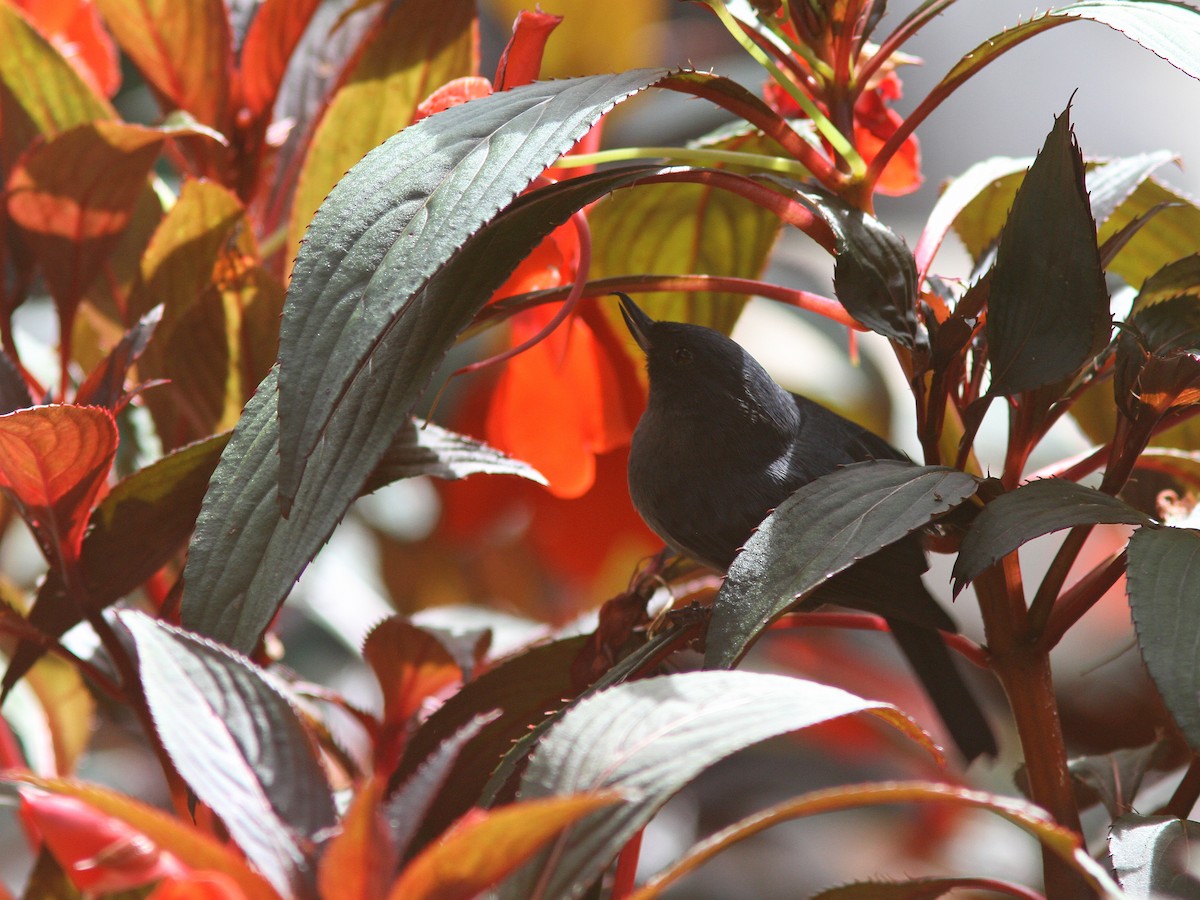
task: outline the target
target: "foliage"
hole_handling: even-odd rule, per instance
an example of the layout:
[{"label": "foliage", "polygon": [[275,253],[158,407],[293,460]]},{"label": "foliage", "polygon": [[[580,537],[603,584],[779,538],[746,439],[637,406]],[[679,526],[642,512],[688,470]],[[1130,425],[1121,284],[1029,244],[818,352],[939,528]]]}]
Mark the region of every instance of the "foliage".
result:
[{"label": "foliage", "polygon": [[[1076,143],[1067,106],[1032,159],[981,161],[944,189],[914,250],[874,214],[876,195],[912,192],[922,180],[915,129],[966,81],[1029,37],[1079,21],[1098,22],[1200,79],[1200,10],[1173,0],[1083,0],[1046,12],[979,44],[903,117],[895,110],[904,45],[954,2],[927,0],[894,23],[881,0],[698,0],[768,75],[761,95],[723,76],[674,67],[538,80],[559,17],[521,12],[493,79],[480,75],[478,11],[470,1],[0,0],[0,471],[6,544],[22,519],[45,560],[36,586],[0,579],[4,671],[0,763],[36,862],[26,896],[92,896],[138,890],[151,898],[575,896],[651,896],[754,833],[788,819],[889,804],[989,811],[1041,843],[1047,896],[1185,896],[1196,881],[1179,849],[1200,791],[1196,531],[1188,526],[1200,478],[1191,420],[1200,407],[1200,209],[1154,179],[1170,154],[1088,161]],[[646,396],[636,351],[601,298],[614,290],[646,294],[654,314],[729,330],[752,294],[884,337],[911,392],[921,466],[881,461],[841,469],[799,490],[761,525],[723,582],[683,561],[636,566],[656,545],[632,512],[623,483],[625,451]],[[878,616],[790,610],[853,562],[914,533],[955,558],[954,593],[973,585],[987,641],[946,640],[1000,682],[1029,800],[970,789],[915,718],[895,706],[798,676],[724,670],[765,646],[794,671],[785,642],[798,623],[877,631]],[[400,480],[438,478],[441,519],[425,538],[384,542],[396,613],[375,625],[361,651],[383,699],[375,712],[280,665],[279,615],[297,580],[360,497]],[[635,891],[641,831],[671,797],[729,756],[774,736],[801,732],[833,759],[861,752],[922,775],[804,791],[714,834]],[[1158,746],[1069,761],[1049,652],[1123,579],[1143,661],[1169,714]],[[687,146],[603,146],[605,118],[635,96],[668,92],[709,101],[735,121]],[[76,776],[97,721],[131,722],[160,767],[171,811]],[[419,598],[469,596],[560,626],[607,598],[584,636],[552,633],[493,650],[498,633],[418,625]],[[775,240],[786,228],[830,254],[835,298],[761,280]],[[821,896],[938,897],[957,886],[1027,898],[1033,888],[961,871],[832,887]],[[430,386],[484,345],[495,352],[448,402],[452,429],[418,420]],[[1030,456],[1065,417],[1095,443],[1085,455],[1030,473]],[[982,477],[974,440],[990,408],[1007,413],[1007,449],[998,475]],[[149,124],[118,113],[121,59],[162,112]],[[19,325],[36,307],[51,308],[59,333],[50,372]],[[1027,600],[1020,547],[1065,531],[1051,564]],[[976,268],[966,284],[934,274],[937,251],[953,231]],[[1103,802],[1112,826],[1085,832],[1079,810]],[[1143,785],[1168,788],[1166,804],[1145,816]],[[1111,525],[1127,527],[1116,548],[1098,540]],[[687,671],[699,648],[710,671]]]}]

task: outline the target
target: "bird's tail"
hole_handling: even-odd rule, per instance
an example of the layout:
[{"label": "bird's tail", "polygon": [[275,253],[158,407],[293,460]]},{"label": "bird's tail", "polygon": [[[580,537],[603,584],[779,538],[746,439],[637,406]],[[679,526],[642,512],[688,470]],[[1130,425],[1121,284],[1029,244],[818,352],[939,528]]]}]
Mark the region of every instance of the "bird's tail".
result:
[{"label": "bird's tail", "polygon": [[968,763],[981,754],[996,755],[997,747],[994,735],[975,698],[964,681],[955,661],[938,632],[889,617],[887,621],[900,648],[922,684],[962,755]]}]

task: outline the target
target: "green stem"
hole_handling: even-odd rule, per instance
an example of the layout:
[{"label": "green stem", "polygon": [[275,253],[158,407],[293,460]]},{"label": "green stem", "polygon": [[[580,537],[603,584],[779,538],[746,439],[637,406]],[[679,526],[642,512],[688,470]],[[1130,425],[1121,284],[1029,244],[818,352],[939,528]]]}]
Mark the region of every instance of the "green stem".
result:
[{"label": "green stem", "polygon": [[690,164],[706,166],[734,165],[806,178],[812,174],[809,168],[798,162],[783,157],[723,150],[658,146],[615,148],[592,153],[563,156],[553,164],[555,168],[576,168],[614,162],[645,159],[663,159],[670,163]]},{"label": "green stem", "polygon": [[818,131],[838,155],[844,159],[851,174],[856,178],[861,178],[867,173],[867,166],[857,150],[849,140],[820,109],[815,103],[794,81],[781,71],[772,59],[751,39],[746,35],[737,21],[728,11],[720,0],[701,0],[711,8],[735,39],[784,89],[816,127]]}]

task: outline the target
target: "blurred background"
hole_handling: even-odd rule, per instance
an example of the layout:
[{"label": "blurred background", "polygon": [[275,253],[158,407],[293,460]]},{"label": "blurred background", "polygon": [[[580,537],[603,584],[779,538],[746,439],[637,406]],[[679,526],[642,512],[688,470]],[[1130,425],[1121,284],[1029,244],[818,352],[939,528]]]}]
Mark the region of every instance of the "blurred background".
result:
[{"label": "blurred background", "polygon": [[[554,629],[591,629],[595,606],[623,588],[640,561],[659,546],[633,521],[624,496],[584,496],[572,508],[533,494],[540,489],[444,485],[412,479],[361,500],[301,581],[278,623],[288,667],[369,706],[380,702],[357,654],[368,628],[397,609],[450,632],[493,628],[493,655]],[[966,84],[919,129],[924,184],[911,195],[878,199],[878,216],[913,245],[945,181],[992,156],[1031,157],[1072,96],[1072,120],[1085,156],[1099,159],[1168,148],[1182,161],[1159,175],[1191,197],[1200,195],[1200,130],[1195,123],[1200,85],[1118,34],[1093,22],[1058,27],[1012,50]],[[780,826],[720,856],[674,895],[698,898],[805,896],[840,879],[895,873],[980,872],[1020,881],[1036,880],[1040,853],[1026,836],[997,820],[935,810],[896,809],[887,815],[846,815]],[[879,771],[877,747],[895,739],[873,725],[846,722],[843,730],[769,742],[717,766],[672,802],[647,832],[642,864],[647,873],[658,870],[696,840],[738,818],[803,790],[859,779],[935,776],[926,760],[887,753],[891,769]],[[765,78],[704,7],[676,0],[542,0],[540,9],[566,18],[551,40],[543,74],[557,77],[656,65],[689,66],[729,76],[757,92]],[[908,394],[885,341],[864,337],[860,364],[849,362],[845,333],[826,322],[757,300],[746,309],[734,333],[786,387],[812,395],[888,433],[895,444],[915,454]],[[1074,698],[1064,712],[1069,738],[1078,751],[1099,752],[1152,741],[1159,716],[1134,647],[1120,584],[1056,652],[1056,671]],[[929,725],[932,714],[906,677],[879,677],[904,671],[886,638],[821,632],[774,637],[762,643],[748,665],[771,670],[798,671],[895,702]],[[965,54],[990,36],[1035,14],[1023,0],[961,0],[903,48],[924,62],[901,69],[905,95],[895,106],[903,115]],[[699,137],[726,121],[717,108],[664,91],[631,101],[608,125],[605,144],[672,144]],[[161,791],[154,765],[130,765],[140,751],[118,724],[107,724],[80,774],[151,799]],[[832,260],[800,234],[783,235],[766,279],[831,295]],[[521,3],[493,0],[482,3],[482,74],[491,75]],[[36,581],[40,557],[18,521],[0,544],[0,568],[21,583]],[[1013,734],[1002,733],[1003,758],[968,772],[968,783],[1011,794],[1017,749]],[[9,816],[0,816],[0,879],[16,887],[29,858]],[[117,105],[132,120],[154,120],[154,102],[129,66]],[[1031,464],[1033,469],[1086,448],[1086,440],[1066,421]],[[1002,458],[1003,417],[992,413],[983,433],[981,460],[994,465]],[[452,385],[437,417],[454,426],[474,386],[463,378]],[[967,277],[970,260],[950,239],[933,267],[940,275]],[[969,592],[954,605],[968,635],[982,637]],[[623,486],[623,459],[597,459],[605,485]],[[947,597],[949,559],[937,559],[927,581]],[[1055,540],[1027,548],[1032,581]],[[919,4],[893,2],[879,35]],[[977,686],[1001,710],[997,685],[980,676]],[[473,344],[458,351],[447,368],[483,354]],[[46,327],[33,308],[20,320],[32,333]],[[832,758],[832,742],[863,752]],[[328,3],[330,22],[349,0]],[[1115,528],[1108,537],[1116,545],[1125,535]],[[1092,561],[1105,555],[1097,540]]]}]

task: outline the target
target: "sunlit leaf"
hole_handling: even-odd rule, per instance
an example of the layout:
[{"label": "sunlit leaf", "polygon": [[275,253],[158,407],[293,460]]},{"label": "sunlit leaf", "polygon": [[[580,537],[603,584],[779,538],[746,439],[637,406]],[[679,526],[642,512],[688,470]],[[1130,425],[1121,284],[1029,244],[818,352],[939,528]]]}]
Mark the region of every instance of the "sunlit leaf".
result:
[{"label": "sunlit leaf", "polygon": [[1200,297],[1181,295],[1141,309],[1130,318],[1128,328],[1123,330],[1118,340],[1113,385],[1118,407],[1130,418],[1136,419],[1145,413],[1159,418],[1175,408],[1184,408],[1200,403]]},{"label": "sunlit leaf", "polygon": [[199,829],[147,804],[105,787],[74,781],[39,778],[33,775],[9,770],[3,774],[3,780],[19,784],[27,784],[55,794],[76,798],[141,832],[160,848],[175,855],[181,862],[194,869],[218,871],[232,878],[250,900],[278,900],[278,896],[261,876],[251,870],[237,852]]},{"label": "sunlit leaf", "polygon": [[91,89],[51,43],[45,38],[9,2],[0,5],[0,44],[5,50],[0,56],[0,79],[43,136],[50,136],[68,128],[90,122],[115,118],[112,107]]},{"label": "sunlit leaf", "polygon": [[379,771],[391,772],[398,761],[411,719],[428,699],[462,682],[462,671],[449,652],[435,636],[397,615],[380,622],[368,635],[363,646],[364,659],[373,671],[383,693],[384,711],[381,733],[377,739],[376,755]]},{"label": "sunlit leaf", "polygon": [[57,0],[53,2],[21,2],[15,3],[33,22],[36,27],[53,43],[97,95],[112,98],[120,84],[121,76],[116,48],[111,37],[103,26],[97,11],[91,0]]},{"label": "sunlit leaf", "polygon": [[[579,208],[616,189],[651,175],[657,168],[636,166],[568,180],[521,198],[474,237],[412,299],[394,327],[386,329],[367,369],[358,369],[343,395],[335,428],[326,432],[322,452],[305,478],[289,519],[280,518],[279,501],[280,431],[275,374],[269,375],[249,402],[212,482],[189,554],[183,612],[186,625],[246,652],[253,647],[301,572],[327,538],[406,422],[408,410],[452,343],[514,266],[550,231]],[[343,445],[354,452],[339,458],[335,449]]]},{"label": "sunlit leaf", "polygon": [[[905,537],[972,496],[979,484],[968,474],[942,467],[919,467],[896,461],[878,461],[844,467],[803,487],[781,504],[758,528],[735,559],[715,602],[706,645],[706,667],[725,668],[735,665],[759,633],[801,597],[853,563]],[[822,529],[813,529],[812,522],[822,522]]]},{"label": "sunlit leaf", "polygon": [[359,900],[373,900],[384,897],[398,862],[396,850],[392,845],[382,808],[387,776],[374,775],[357,785],[349,806],[341,818],[340,831],[324,848],[318,872],[318,887],[323,897],[344,897]]},{"label": "sunlit leaf", "polygon": [[1107,342],[1110,330],[1109,303],[1085,184],[1083,160],[1070,127],[1069,109],[1059,116],[1018,191],[1001,237],[991,281],[986,329],[991,363],[991,393],[1009,395],[1050,384],[1074,373]]},{"label": "sunlit leaf", "polygon": [[125,380],[133,364],[138,360],[152,336],[162,316],[161,307],[155,307],[141,318],[133,327],[129,329],[100,365],[91,372],[76,391],[76,402],[80,404],[99,405],[117,412],[128,396],[125,391]]},{"label": "sunlit leaf", "polygon": [[1200,824],[1168,816],[1147,816],[1130,813],[1113,822],[1108,841],[1109,855],[1117,880],[1130,897],[1191,897],[1200,893],[1200,875],[1193,861],[1193,848],[1200,835]]},{"label": "sunlit leaf", "polygon": [[956,595],[983,571],[1033,538],[1078,525],[1105,524],[1143,525],[1151,523],[1148,516],[1118,499],[1088,487],[1061,479],[1045,479],[1031,482],[999,496],[986,505],[971,526],[964,539],[953,569],[954,591]]},{"label": "sunlit leaf", "polygon": [[610,793],[590,793],[578,796],[562,796],[523,802],[490,810],[471,812],[448,830],[437,843],[429,846],[408,864],[388,895],[390,900],[470,900],[500,882],[548,843],[583,817],[620,801]]},{"label": "sunlit leaf", "polygon": [[541,885],[545,896],[577,897],[606,867],[624,845],[668,799],[701,772],[739,750],[769,738],[859,712],[870,712],[917,741],[928,742],[918,727],[894,707],[855,696],[836,688],[785,676],[736,672],[695,672],[652,678],[615,686],[577,704],[540,742],[522,779],[521,800],[613,790],[629,798],[626,802],[586,817],[505,884],[502,897],[531,897],[535,885]]},{"label": "sunlit leaf", "polygon": [[409,0],[402,8],[385,12],[361,55],[355,58],[313,133],[295,193],[288,229],[288,257],[294,257],[312,217],[339,179],[367,153],[412,122],[417,106],[437,87],[459,77],[476,74],[478,67],[475,5],[461,0]]},{"label": "sunlit leaf", "polygon": [[69,776],[74,772],[77,763],[88,747],[92,737],[96,703],[78,670],[68,662],[58,657],[45,656],[26,675],[26,683],[36,697],[44,713],[46,726],[54,753],[54,775]]},{"label": "sunlit leaf", "polygon": [[227,120],[232,59],[232,38],[224,3],[220,0],[192,0],[184,4],[169,0],[144,0],[138,3],[129,3],[122,0],[95,0],[108,26],[124,51],[139,69],[148,84],[172,107],[186,110],[203,123],[224,130]]},{"label": "sunlit leaf", "polygon": [[174,766],[200,800],[222,819],[235,842],[275,888],[286,894],[302,885],[309,867],[307,844],[336,821],[332,797],[312,742],[278,683],[245,659],[189,633],[128,610],[118,619],[134,640],[144,693],[159,737]]},{"label": "sunlit leaf", "polygon": [[184,874],[187,870],[173,854],[163,852],[126,823],[103,812],[74,797],[60,795],[24,786],[20,791],[22,812],[36,824],[39,833],[78,890],[97,893],[129,890],[141,887],[165,877]]},{"label": "sunlit leaf", "polygon": [[1145,280],[1138,293],[1134,307],[1135,312],[1150,305],[1182,295],[1195,295],[1200,293],[1200,254],[1192,254],[1168,264]]},{"label": "sunlit leaf", "polygon": [[1194,663],[1194,649],[1200,638],[1200,607],[1193,601],[1200,589],[1200,532],[1191,529],[1142,527],[1133,534],[1128,547],[1127,586],[1131,611],[1139,646],[1148,671],[1169,710],[1192,748],[1200,748],[1200,674]]},{"label": "sunlit leaf", "polygon": [[73,566],[78,559],[83,533],[94,501],[111,466],[117,443],[117,427],[110,411],[97,407],[51,405],[28,408],[0,417],[0,486],[15,504],[53,567]]}]

